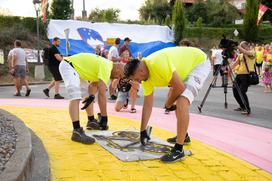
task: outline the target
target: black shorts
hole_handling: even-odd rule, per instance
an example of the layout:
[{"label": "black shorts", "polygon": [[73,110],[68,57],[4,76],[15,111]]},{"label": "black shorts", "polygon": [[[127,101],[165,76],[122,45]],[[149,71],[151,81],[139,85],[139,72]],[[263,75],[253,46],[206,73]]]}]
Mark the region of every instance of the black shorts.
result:
[{"label": "black shorts", "polygon": [[48,66],[49,70],[53,76],[55,81],[61,81],[62,79],[62,77],[59,71],[59,65],[55,65],[57,66]]},{"label": "black shorts", "polygon": [[[216,64],[218,65],[214,65],[213,68],[213,75],[216,76],[217,76],[219,72],[220,72],[220,75],[223,76],[223,72],[224,73],[222,69],[221,68],[221,64]],[[221,70],[219,71],[217,71],[218,68]]]},{"label": "black shorts", "polygon": [[259,63],[256,62],[256,66],[258,67],[262,67],[263,62]]}]

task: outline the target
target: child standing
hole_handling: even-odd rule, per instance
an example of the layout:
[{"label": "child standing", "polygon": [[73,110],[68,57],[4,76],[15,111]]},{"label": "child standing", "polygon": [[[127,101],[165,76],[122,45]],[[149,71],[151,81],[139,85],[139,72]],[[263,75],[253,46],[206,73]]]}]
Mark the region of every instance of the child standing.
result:
[{"label": "child standing", "polygon": [[263,81],[265,88],[264,92],[271,92],[272,88],[271,90],[272,76],[272,72],[270,72],[270,68],[271,67],[267,66],[266,65],[265,70],[263,74]]}]

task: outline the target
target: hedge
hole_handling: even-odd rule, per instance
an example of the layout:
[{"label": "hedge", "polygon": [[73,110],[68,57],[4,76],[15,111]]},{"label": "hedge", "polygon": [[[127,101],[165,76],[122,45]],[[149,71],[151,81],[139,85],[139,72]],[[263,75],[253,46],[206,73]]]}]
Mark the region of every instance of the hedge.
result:
[{"label": "hedge", "polygon": [[[235,38],[233,33],[236,28],[239,32],[238,39],[241,39],[242,41],[243,37],[242,26],[237,26],[235,27],[216,28],[214,27],[187,27],[185,30],[185,37],[194,38],[200,38],[205,37],[213,39],[219,39],[223,36],[221,35],[224,34],[228,37],[226,38]],[[259,28],[258,35],[258,42],[268,43],[272,42],[272,26],[262,26]]]},{"label": "hedge", "polygon": [[[36,18],[31,17],[27,17],[9,16],[0,16],[0,30],[5,28],[7,27],[11,27],[17,24],[21,25],[29,31],[29,32],[36,33]],[[46,35],[46,29],[42,22],[41,23],[41,18],[39,22],[40,31],[41,35],[47,36]]]}]

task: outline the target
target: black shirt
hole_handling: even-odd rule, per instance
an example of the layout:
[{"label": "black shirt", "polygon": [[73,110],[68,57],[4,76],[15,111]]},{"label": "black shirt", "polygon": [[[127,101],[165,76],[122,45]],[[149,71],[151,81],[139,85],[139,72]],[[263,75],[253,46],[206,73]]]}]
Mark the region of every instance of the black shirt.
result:
[{"label": "black shirt", "polygon": [[60,54],[60,53],[56,46],[54,45],[52,45],[49,50],[49,61],[48,66],[59,66],[60,62],[60,61],[57,60],[55,56],[55,54]]}]

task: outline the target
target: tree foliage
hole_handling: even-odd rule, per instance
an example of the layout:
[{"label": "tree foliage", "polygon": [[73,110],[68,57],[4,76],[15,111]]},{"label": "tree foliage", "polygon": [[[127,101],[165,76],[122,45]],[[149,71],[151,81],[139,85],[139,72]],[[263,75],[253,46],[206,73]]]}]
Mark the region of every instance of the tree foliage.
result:
[{"label": "tree foliage", "polygon": [[244,24],[243,28],[244,34],[244,39],[248,41],[252,41],[257,40],[258,28],[256,22],[257,24],[257,19],[259,7],[259,0],[247,0],[246,3],[246,12],[244,18]]},{"label": "tree foliage", "polygon": [[52,4],[51,5],[51,18],[56,19],[61,19],[63,20],[70,19],[72,11],[72,5],[70,0],[53,0]]},{"label": "tree foliage", "polygon": [[94,22],[107,22],[111,23],[116,22],[119,20],[119,15],[120,11],[121,10],[112,8],[101,10],[97,8],[93,9],[89,15],[89,18],[88,19]]},{"label": "tree foliage", "polygon": [[227,24],[231,24],[233,23],[235,19],[240,18],[240,16],[239,12],[236,8],[226,1],[224,0],[219,0],[215,1],[213,0],[209,0],[207,1],[199,1],[192,6],[188,8],[187,7],[186,15],[187,19],[192,23],[196,22],[197,21],[199,17],[201,17],[203,21],[203,23],[211,26],[222,26]]},{"label": "tree foliage", "polygon": [[182,1],[176,1],[174,6],[172,19],[174,26],[174,32],[175,42],[178,43],[183,37],[183,35],[185,27],[185,14],[183,6],[184,5],[180,2]]},{"label": "tree foliage", "polygon": [[167,16],[171,16],[171,9],[170,5],[167,0],[146,0],[144,5],[139,9],[140,17],[140,19],[146,22],[151,23],[149,22],[154,22],[161,25],[165,23],[165,18],[166,20]]}]

